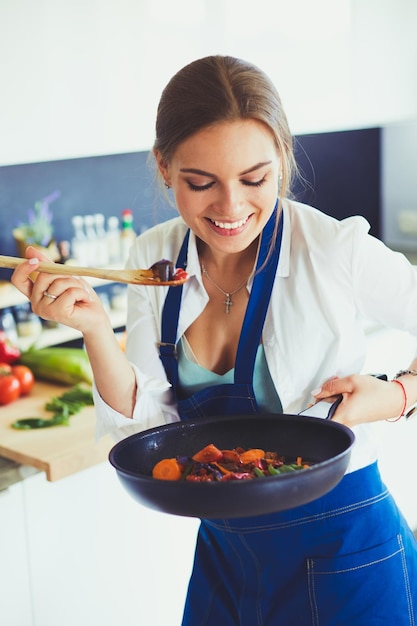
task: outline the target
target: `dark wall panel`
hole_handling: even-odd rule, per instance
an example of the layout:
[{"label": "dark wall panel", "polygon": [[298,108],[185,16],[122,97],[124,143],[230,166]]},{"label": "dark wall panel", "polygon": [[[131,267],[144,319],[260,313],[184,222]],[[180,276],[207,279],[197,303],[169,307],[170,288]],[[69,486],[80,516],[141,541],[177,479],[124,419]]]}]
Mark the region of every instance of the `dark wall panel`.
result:
[{"label": "dark wall panel", "polygon": [[[154,174],[147,162],[149,152],[139,152],[0,167],[0,254],[17,255],[12,235],[13,228],[26,219],[28,209],[33,207],[35,202],[58,190],[62,194],[51,206],[54,216],[53,224],[56,240],[72,239],[71,215],[79,214],[83,215],[100,212],[107,216],[120,215],[123,208],[133,209],[136,230],[153,225],[176,215],[175,209],[164,199],[154,179]],[[373,234],[380,236],[380,129],[357,130],[296,136],[296,156],[304,181],[298,181],[295,187],[296,198],[338,218],[361,213],[371,222]],[[0,269],[0,278],[9,278],[10,271]]]},{"label": "dark wall panel", "polygon": [[[83,215],[100,212],[107,217],[114,215],[119,216],[124,208],[130,208],[134,211],[135,225],[138,231],[144,226],[148,227],[175,215],[176,211],[163,199],[154,178],[154,174],[147,162],[148,152],[133,153],[73,159],[0,167],[0,254],[17,255],[12,233],[12,229],[27,218],[27,210],[33,207],[35,202],[47,196],[53,191],[58,190],[61,195],[51,206],[55,236],[57,240],[70,240],[73,235],[71,216],[78,214]],[[1,279],[10,276],[10,272],[4,274],[5,270],[1,270]]]},{"label": "dark wall panel", "polygon": [[296,136],[295,147],[296,159],[304,181],[298,181],[294,188],[297,199],[318,208],[324,212],[340,219],[353,215],[362,215],[367,218],[371,225],[371,234],[381,237],[381,157],[380,152],[381,128],[355,130]]}]

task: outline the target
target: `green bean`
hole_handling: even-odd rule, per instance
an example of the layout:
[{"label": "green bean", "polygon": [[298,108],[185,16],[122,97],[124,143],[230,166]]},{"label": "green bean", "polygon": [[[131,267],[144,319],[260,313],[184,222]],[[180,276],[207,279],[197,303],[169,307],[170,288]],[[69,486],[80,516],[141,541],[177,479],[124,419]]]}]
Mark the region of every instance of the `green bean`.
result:
[{"label": "green bean", "polygon": [[93,404],[93,399],[91,389],[86,389],[77,385],[62,394],[61,396],[52,398],[45,406],[46,410],[52,412],[53,416],[49,419],[39,418],[39,417],[19,419],[12,423],[12,427],[16,429],[24,430],[44,428],[60,425],[69,425],[69,418],[73,415],[77,414],[83,407]]}]

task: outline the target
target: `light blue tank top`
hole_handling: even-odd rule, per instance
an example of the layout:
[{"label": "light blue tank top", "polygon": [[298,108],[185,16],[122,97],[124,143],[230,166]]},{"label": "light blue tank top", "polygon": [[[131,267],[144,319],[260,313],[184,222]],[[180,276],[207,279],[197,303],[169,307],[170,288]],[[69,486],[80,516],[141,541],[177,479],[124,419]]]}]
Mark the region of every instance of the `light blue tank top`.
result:
[{"label": "light blue tank top", "polygon": [[[187,354],[190,349],[185,339],[181,338],[177,346],[179,383],[182,396],[188,397],[206,387],[223,384],[232,384],[234,381],[234,368],[222,375],[217,374],[201,366]],[[256,400],[261,412],[282,413],[282,405],[272,380],[266,360],[263,346],[261,343],[258,348],[255,361],[253,386]]]}]

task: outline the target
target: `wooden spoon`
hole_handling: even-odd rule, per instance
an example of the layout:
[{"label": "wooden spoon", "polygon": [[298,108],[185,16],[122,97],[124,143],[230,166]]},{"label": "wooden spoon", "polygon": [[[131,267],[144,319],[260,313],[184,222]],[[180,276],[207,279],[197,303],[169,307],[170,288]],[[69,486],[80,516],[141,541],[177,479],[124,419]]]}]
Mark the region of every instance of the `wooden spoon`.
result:
[{"label": "wooden spoon", "polygon": [[[180,285],[187,281],[189,277],[186,273],[181,270],[179,277],[175,279],[175,273],[172,280],[165,280],[161,278],[157,268],[153,269],[111,269],[84,267],[60,264],[49,262],[40,262],[34,270],[52,274],[78,276],[87,276],[115,282],[128,283],[140,285],[159,286],[175,286]],[[8,256],[0,255],[0,267],[14,269],[28,259]]]}]

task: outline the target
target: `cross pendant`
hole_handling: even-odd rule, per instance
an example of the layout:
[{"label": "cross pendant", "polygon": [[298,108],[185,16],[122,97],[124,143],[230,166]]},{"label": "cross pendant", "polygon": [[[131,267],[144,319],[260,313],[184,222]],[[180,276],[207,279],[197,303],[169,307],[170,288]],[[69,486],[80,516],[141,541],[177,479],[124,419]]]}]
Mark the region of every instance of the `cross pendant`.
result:
[{"label": "cross pendant", "polygon": [[226,295],[226,299],[224,302],[226,309],[225,311],[227,315],[230,311],[230,308],[232,305],[233,304],[230,293],[227,293]]}]

